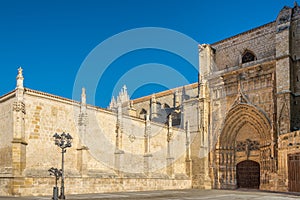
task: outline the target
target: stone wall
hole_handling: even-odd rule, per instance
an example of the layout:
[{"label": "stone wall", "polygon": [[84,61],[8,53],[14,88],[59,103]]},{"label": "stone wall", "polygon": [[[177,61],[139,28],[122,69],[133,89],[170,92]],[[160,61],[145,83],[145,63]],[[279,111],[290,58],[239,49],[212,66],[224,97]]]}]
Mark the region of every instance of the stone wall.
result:
[{"label": "stone wall", "polygon": [[242,65],[242,56],[245,51],[249,50],[254,53],[258,61],[259,60],[271,58],[274,58],[275,54],[275,23],[273,22],[260,27],[259,27],[227,39],[218,42],[211,45],[214,50],[215,58],[214,71],[222,70],[228,68]]},{"label": "stone wall", "polygon": [[12,144],[11,142],[13,137],[12,132],[13,134],[13,127],[11,126],[13,122],[13,106],[12,108],[14,94],[10,93],[0,98],[0,151],[0,177],[8,177],[12,176]]},{"label": "stone wall", "polygon": [[3,177],[3,175],[0,179],[0,194],[3,196],[7,196],[11,195],[11,182],[12,178]]},{"label": "stone wall", "polygon": [[278,141],[278,181],[277,186],[278,186],[277,190],[282,191],[288,191],[288,184],[289,180],[288,171],[288,155],[293,154],[300,153],[300,148],[299,150],[300,144],[300,131],[294,131],[296,132],[292,132],[280,135]]},{"label": "stone wall", "polygon": [[[211,181],[209,176],[208,161],[208,156],[209,152],[208,145],[208,122],[209,102],[201,96],[199,96],[198,87],[203,87],[201,90],[205,92],[203,85],[200,86],[196,83],[183,87],[185,88],[177,88],[159,93],[155,95],[155,100],[162,105],[165,103],[171,103],[170,110],[164,108],[160,110],[159,114],[163,114],[163,112],[169,112],[176,113],[180,112],[181,118],[180,128],[188,128],[186,126],[187,122],[190,134],[190,149],[187,157],[185,166],[183,165],[184,157],[182,157],[182,171],[185,167],[186,172],[192,177],[192,187],[200,189],[211,189]],[[151,113],[151,102],[154,95],[134,100],[134,108],[139,112],[139,110],[144,109]],[[163,123],[167,123],[164,120]]]},{"label": "stone wall", "polygon": [[[292,88],[291,90],[294,94],[292,101],[292,102],[294,109],[292,110],[296,110],[299,111],[300,107],[300,97],[299,99],[300,91],[300,47],[299,49],[300,43],[300,18],[299,14],[298,16],[294,14],[292,17],[293,20],[291,24],[291,49],[292,65],[293,69],[292,74],[293,74],[292,79]],[[299,112],[293,112],[292,115],[292,130],[295,130],[300,128],[300,117],[298,113]],[[298,13],[300,12],[298,8]]]},{"label": "stone wall", "polygon": [[74,163],[76,163],[76,148],[79,142],[76,119],[75,117],[79,111],[79,105],[71,101],[67,101],[63,99],[56,99],[53,97],[45,95],[45,94],[30,90],[26,90],[24,97],[26,110],[25,121],[25,139],[28,144],[26,147],[26,168],[24,171],[25,176],[44,176],[48,174],[47,170],[51,167],[55,167],[60,168],[61,153],[59,148],[54,143],[53,137],[54,133],[69,132],[73,137],[73,147],[67,150],[65,166],[67,170],[75,173]]},{"label": "stone wall", "polygon": [[[0,195],[51,195],[54,178],[49,176],[48,169],[52,167],[61,168],[61,151],[54,143],[53,137],[54,133],[68,132],[73,136],[72,147],[67,149],[65,156],[65,170],[67,193],[85,193],[161,189],[190,188],[191,184],[189,176],[186,172],[186,134],[185,130],[159,123],[132,117],[124,113],[114,112],[44,93],[24,88],[24,103],[25,107],[24,120],[13,121],[12,113],[15,100],[14,93],[10,94],[12,98],[2,97],[0,110],[3,118],[0,125],[2,129],[1,136],[1,163],[1,186]],[[13,136],[12,124],[16,127],[24,127],[24,140],[19,150],[12,146]],[[12,153],[23,161],[19,176],[12,175],[11,155]],[[73,187],[68,187],[69,183]]]},{"label": "stone wall", "polygon": [[[65,182],[65,192],[66,196],[69,194],[100,193],[107,192],[134,191],[158,190],[187,189],[191,188],[191,181],[184,179],[174,179],[152,178],[153,179],[145,178],[109,178],[87,177],[66,177]],[[20,186],[18,191],[24,196],[41,196],[45,195],[50,196],[52,195],[52,187],[54,184],[54,178],[44,177],[37,178],[35,177],[27,177],[29,178],[20,179],[19,182]]]}]

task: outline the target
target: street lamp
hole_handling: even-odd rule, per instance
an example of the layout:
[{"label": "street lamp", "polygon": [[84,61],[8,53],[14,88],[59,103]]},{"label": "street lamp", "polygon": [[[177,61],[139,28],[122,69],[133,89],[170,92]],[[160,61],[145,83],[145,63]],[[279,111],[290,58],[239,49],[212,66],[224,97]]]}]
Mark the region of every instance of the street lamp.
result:
[{"label": "street lamp", "polygon": [[71,147],[71,143],[73,138],[71,136],[68,132],[67,134],[64,132],[60,135],[56,133],[53,135],[55,143],[55,145],[56,145],[61,148],[62,152],[62,160],[61,177],[61,192],[59,198],[61,199],[65,199],[64,190],[64,153],[66,153],[66,148]]}]

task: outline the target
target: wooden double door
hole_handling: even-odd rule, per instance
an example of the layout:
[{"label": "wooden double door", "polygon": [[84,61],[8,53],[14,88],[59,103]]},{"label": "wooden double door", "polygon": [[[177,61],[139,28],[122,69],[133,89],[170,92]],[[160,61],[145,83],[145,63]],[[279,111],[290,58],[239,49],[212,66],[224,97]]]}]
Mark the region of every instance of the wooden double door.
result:
[{"label": "wooden double door", "polygon": [[289,191],[294,192],[300,192],[300,153],[296,154],[288,155],[288,169]]},{"label": "wooden double door", "polygon": [[259,189],[260,181],[260,166],[257,162],[249,160],[245,160],[237,164],[236,172],[237,174],[237,186],[238,188],[242,188]]}]

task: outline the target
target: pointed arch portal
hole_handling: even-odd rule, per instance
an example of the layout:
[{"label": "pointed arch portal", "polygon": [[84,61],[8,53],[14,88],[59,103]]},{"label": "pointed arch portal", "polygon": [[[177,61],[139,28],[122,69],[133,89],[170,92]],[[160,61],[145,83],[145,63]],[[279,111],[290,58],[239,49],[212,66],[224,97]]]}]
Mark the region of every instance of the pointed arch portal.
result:
[{"label": "pointed arch portal", "polygon": [[224,124],[220,139],[221,144],[234,145],[235,141],[235,139],[240,130],[244,125],[248,123],[249,124],[256,130],[259,135],[260,138],[265,141],[270,141],[271,139],[271,133],[270,135],[271,128],[270,121],[264,113],[262,112],[257,108],[249,104],[246,104],[242,103],[233,107],[227,114]]},{"label": "pointed arch portal", "polygon": [[[268,169],[272,155],[272,129],[270,121],[266,115],[258,108],[248,103],[238,103],[231,108],[226,115],[220,137],[216,146],[215,156],[218,158],[217,163],[217,168],[215,174],[215,180],[218,184],[217,188],[224,188],[231,189],[239,187],[248,188],[260,188],[261,178],[260,174],[266,172],[261,170]],[[251,183],[247,179],[252,180]]]}]

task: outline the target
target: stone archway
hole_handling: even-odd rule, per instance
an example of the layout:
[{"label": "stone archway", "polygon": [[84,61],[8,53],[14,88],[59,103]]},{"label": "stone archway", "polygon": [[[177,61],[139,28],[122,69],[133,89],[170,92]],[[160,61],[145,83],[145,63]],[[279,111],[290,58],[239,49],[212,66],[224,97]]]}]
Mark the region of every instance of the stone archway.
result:
[{"label": "stone archway", "polygon": [[237,186],[238,188],[242,188],[259,189],[260,183],[260,164],[257,162],[250,160],[246,160],[237,164],[236,168]]},{"label": "stone archway", "polygon": [[[256,107],[248,103],[239,103],[232,107],[226,115],[221,133],[215,151],[216,165],[215,180],[217,188],[232,189],[236,188],[239,186],[237,182],[237,163],[247,160],[255,161],[258,165],[260,170],[260,174],[265,174],[265,170],[268,169],[271,164],[272,150],[272,129],[270,121],[265,114]],[[255,185],[255,187],[260,187],[260,185]]]}]

